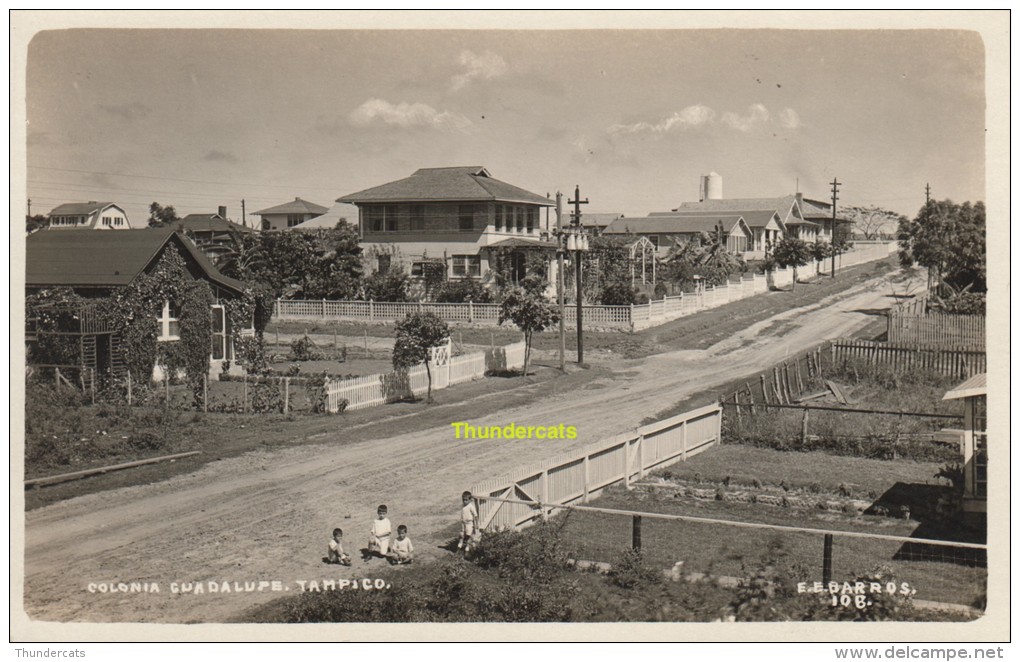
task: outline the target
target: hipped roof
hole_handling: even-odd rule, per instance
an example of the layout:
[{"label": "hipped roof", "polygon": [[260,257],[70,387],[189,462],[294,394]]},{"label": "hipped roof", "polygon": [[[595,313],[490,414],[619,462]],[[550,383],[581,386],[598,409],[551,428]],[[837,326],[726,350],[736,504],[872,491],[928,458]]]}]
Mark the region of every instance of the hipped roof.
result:
[{"label": "hipped roof", "polygon": [[678,234],[707,233],[714,232],[721,222],[726,233],[731,233],[735,227],[742,225],[746,232],[747,226],[740,215],[694,215],[680,214],[662,215],[658,214],[642,218],[621,218],[614,221],[605,229],[604,234]]},{"label": "hipped roof", "polygon": [[419,169],[409,177],[341,197],[336,201],[356,204],[373,203],[431,201],[492,201],[525,203],[553,207],[553,202],[547,198],[493,178],[485,168],[480,166],[465,167],[429,168]]}]

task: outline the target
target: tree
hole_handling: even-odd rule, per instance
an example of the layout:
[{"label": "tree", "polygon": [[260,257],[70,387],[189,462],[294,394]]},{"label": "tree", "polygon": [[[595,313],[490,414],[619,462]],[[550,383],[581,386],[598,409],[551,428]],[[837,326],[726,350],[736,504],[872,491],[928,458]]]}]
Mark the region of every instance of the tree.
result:
[{"label": "tree", "polygon": [[26,231],[30,234],[35,231],[43,228],[47,226],[48,220],[45,215],[36,215],[30,216],[26,215]]},{"label": "tree", "polygon": [[899,256],[901,264],[908,267],[916,263],[929,269],[932,287],[946,282],[955,291],[969,290],[982,293],[987,290],[985,221],[985,207],[983,202],[956,204],[949,200],[928,202],[913,220],[902,218],[899,225],[897,237],[900,245]]},{"label": "tree", "polygon": [[435,301],[442,303],[464,303],[468,302],[481,303],[492,303],[492,293],[479,280],[471,279],[463,280],[446,282],[436,291]]},{"label": "tree", "polygon": [[171,205],[163,206],[154,201],[150,204],[149,211],[148,225],[151,227],[162,227],[170,223],[179,219],[174,207]]},{"label": "tree", "polygon": [[795,289],[797,277],[797,268],[806,265],[812,258],[812,247],[801,239],[793,237],[785,237],[774,245],[772,258],[779,267],[793,267],[793,284],[790,289]]},{"label": "tree", "polygon": [[865,240],[873,240],[895,231],[902,216],[894,212],[874,206],[853,206],[842,208],[841,215],[850,222],[853,234],[862,236]]},{"label": "tree", "polygon": [[412,313],[397,323],[392,360],[395,369],[405,370],[421,363],[425,364],[428,381],[427,402],[432,403],[432,379],[429,361],[431,350],[446,343],[450,337],[449,327],[440,317],[430,312]]},{"label": "tree", "polygon": [[541,293],[524,287],[511,287],[504,291],[499,310],[499,324],[510,320],[523,332],[525,339],[525,354],[523,370],[523,374],[527,375],[530,361],[533,333],[542,331],[559,321],[559,314],[555,306],[545,300]]},{"label": "tree", "polygon": [[747,269],[743,259],[726,250],[723,233],[717,231],[709,233],[702,233],[685,242],[673,246],[664,261],[663,268],[660,272],[662,278],[674,282],[683,289],[688,289],[694,284],[694,276],[698,276],[707,285],[722,285],[728,281],[730,274],[741,273]]}]

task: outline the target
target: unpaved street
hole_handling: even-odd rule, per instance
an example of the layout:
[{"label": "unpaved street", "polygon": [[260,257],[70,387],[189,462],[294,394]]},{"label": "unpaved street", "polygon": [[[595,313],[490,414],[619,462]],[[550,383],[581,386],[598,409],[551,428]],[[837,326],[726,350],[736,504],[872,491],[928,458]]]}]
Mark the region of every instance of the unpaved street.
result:
[{"label": "unpaved street", "polygon": [[[450,425],[339,447],[324,443],[236,457],[209,464],[197,472],[158,483],[80,497],[26,513],[25,608],[31,618],[58,621],[144,622],[219,622],[286,592],[180,594],[171,592],[173,582],[280,582],[294,594],[300,581],[374,576],[383,561],[362,562],[355,551],[363,545],[376,505],[387,503],[393,525],[407,524],[420,559],[448,553],[437,547],[453,536],[460,492],[480,480],[635,427],[639,422],[689,395],[757,371],[821,341],[846,335],[874,320],[863,311],[890,306],[890,288],[884,279],[873,280],[810,307],[792,310],[755,325],[705,351],[677,351],[632,361],[611,360],[614,378],[593,382],[579,391],[558,395],[523,408],[500,410],[497,397],[491,399],[491,413],[471,424],[576,425],[580,436],[574,441],[457,440]],[[347,549],[355,554],[354,568],[327,567],[321,561],[331,529],[343,527]],[[159,593],[90,593],[89,583],[157,583]]]}]

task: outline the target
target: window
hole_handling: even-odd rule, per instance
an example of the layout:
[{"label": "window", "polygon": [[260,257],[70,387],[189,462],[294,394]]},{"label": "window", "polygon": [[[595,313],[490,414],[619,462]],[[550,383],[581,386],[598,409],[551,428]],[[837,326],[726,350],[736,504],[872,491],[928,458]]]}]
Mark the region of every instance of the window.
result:
[{"label": "window", "polygon": [[453,255],[453,276],[458,277],[480,277],[481,273],[481,260],[479,255]]},{"label": "window", "polygon": [[175,341],[180,339],[179,332],[179,318],[180,312],[179,307],[172,305],[170,301],[165,301],[161,314],[157,319],[159,326],[159,334],[156,341]]},{"label": "window", "polygon": [[211,358],[214,360],[221,360],[227,357],[227,340],[225,311],[223,305],[213,305],[211,308]]},{"label": "window", "polygon": [[398,214],[398,207],[395,205],[384,205],[385,229],[386,232],[397,232],[398,230],[397,218]]},{"label": "window", "polygon": [[112,227],[113,221],[112,217],[108,216],[104,216],[103,218],[102,216],[102,225],[108,227]]},{"label": "window", "polygon": [[383,206],[373,205],[366,208],[366,224],[369,231],[374,232],[383,232],[384,224],[384,210]]},{"label": "window", "polygon": [[458,215],[459,223],[458,227],[460,232],[469,232],[473,231],[474,227],[475,205],[459,205]]},{"label": "window", "polygon": [[381,274],[387,273],[391,266],[391,255],[377,255],[377,272]]},{"label": "window", "polygon": [[647,238],[655,248],[659,248],[660,244],[660,240],[659,235],[648,235]]},{"label": "window", "polygon": [[513,207],[516,227],[516,231],[520,233],[524,231],[524,214],[525,210],[521,207]]},{"label": "window", "polygon": [[503,215],[504,205],[495,205],[495,231],[502,231],[504,222]]},{"label": "window", "polygon": [[987,396],[982,395],[974,397],[973,404],[974,447],[973,466],[974,497],[987,498]]},{"label": "window", "polygon": [[527,228],[527,233],[531,234],[534,233],[537,222],[537,216],[538,212],[537,208],[530,207],[525,209],[527,216],[526,220]]},{"label": "window", "polygon": [[410,229],[413,231],[423,231],[425,228],[425,209],[424,205],[410,205]]},{"label": "window", "polygon": [[290,228],[296,226],[304,221],[304,214],[287,214],[287,227]]}]

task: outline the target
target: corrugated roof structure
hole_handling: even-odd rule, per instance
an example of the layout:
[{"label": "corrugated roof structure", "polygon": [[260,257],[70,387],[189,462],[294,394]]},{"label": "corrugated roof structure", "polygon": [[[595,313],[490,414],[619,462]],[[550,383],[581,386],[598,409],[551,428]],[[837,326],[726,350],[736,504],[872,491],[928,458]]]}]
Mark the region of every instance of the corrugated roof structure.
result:
[{"label": "corrugated roof structure", "polygon": [[943,400],[959,399],[987,394],[987,382],[986,373],[981,373],[973,376],[953,388],[944,395]]},{"label": "corrugated roof structure", "polygon": [[26,287],[62,286],[79,287],[121,287],[129,284],[155,261],[168,243],[174,243],[186,257],[192,258],[212,282],[240,293],[246,285],[240,281],[222,275],[202,252],[176,232],[167,228],[151,228],[106,232],[79,230],[34,233],[26,238]]},{"label": "corrugated roof structure", "polygon": [[707,210],[690,210],[682,207],[676,211],[664,212],[652,212],[649,217],[668,216],[675,216],[679,215],[690,216],[718,217],[723,214],[730,215],[738,215],[743,218],[746,224],[751,228],[760,227],[766,227],[770,221],[775,217],[782,228],[783,223],[777,211],[768,209],[764,210],[754,210],[756,209],[715,211]]},{"label": "corrugated roof structure", "polygon": [[526,203],[553,207],[553,202],[547,198],[493,178],[485,168],[480,166],[465,167],[429,168],[420,169],[409,177],[341,197],[336,201],[356,204],[371,203],[429,201],[493,201]]},{"label": "corrugated roof structure", "polygon": [[674,213],[670,215],[663,215],[659,214],[641,218],[621,218],[616,220],[605,230],[603,234],[678,234],[707,233],[714,232],[719,224],[722,222],[724,231],[728,233],[741,224],[742,216],[738,215],[725,215],[719,214],[711,215]]},{"label": "corrugated roof structure", "polygon": [[257,211],[252,213],[259,215],[276,214],[313,214],[320,215],[329,211],[326,207],[306,201],[296,196],[294,201]]}]

